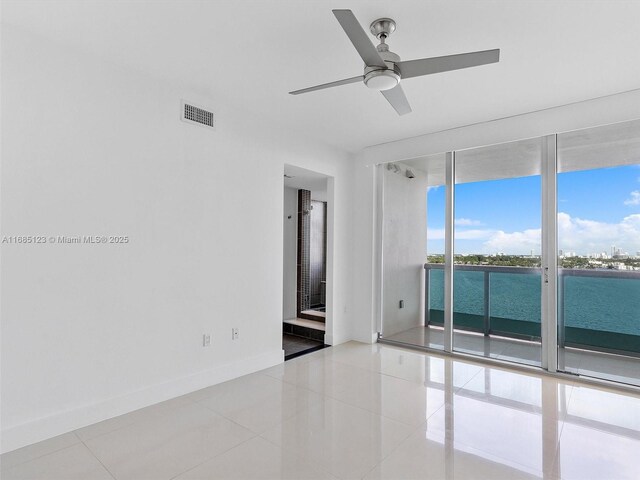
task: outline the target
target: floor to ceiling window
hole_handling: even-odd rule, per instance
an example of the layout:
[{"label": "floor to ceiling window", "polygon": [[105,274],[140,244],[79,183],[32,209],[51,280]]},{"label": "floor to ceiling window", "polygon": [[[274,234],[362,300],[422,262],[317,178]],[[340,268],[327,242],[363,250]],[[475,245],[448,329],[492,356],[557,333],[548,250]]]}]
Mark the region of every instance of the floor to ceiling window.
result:
[{"label": "floor to ceiling window", "polygon": [[[401,163],[402,167],[380,166],[386,175],[398,176],[393,182],[384,184],[383,220],[384,236],[382,282],[385,308],[381,310],[381,339],[481,356],[640,386],[640,120],[538,138],[420,158]],[[415,292],[403,286],[408,278],[420,284],[421,310],[407,312],[412,322],[397,321],[405,304],[416,305]],[[412,244],[416,252],[408,254],[403,241]],[[422,202],[419,208],[409,208],[406,202]],[[420,278],[415,277],[415,270],[424,268]],[[427,232],[415,226],[422,221]]]},{"label": "floor to ceiling window", "polygon": [[611,125],[558,135],[558,168],[557,183],[558,205],[558,342],[559,346],[558,369],[587,376],[640,385],[640,121]]},{"label": "floor to ceiling window", "polygon": [[444,159],[442,156],[434,167],[430,175],[426,194],[427,212],[427,252],[425,268],[425,306],[424,329],[428,345],[434,345],[441,349],[444,349],[444,272],[443,268],[445,245],[444,237],[445,225],[446,189],[444,170]]},{"label": "floor to ceiling window", "polygon": [[453,316],[453,349],[466,353],[530,364],[541,365],[541,145],[540,138],[456,152],[455,158]]}]

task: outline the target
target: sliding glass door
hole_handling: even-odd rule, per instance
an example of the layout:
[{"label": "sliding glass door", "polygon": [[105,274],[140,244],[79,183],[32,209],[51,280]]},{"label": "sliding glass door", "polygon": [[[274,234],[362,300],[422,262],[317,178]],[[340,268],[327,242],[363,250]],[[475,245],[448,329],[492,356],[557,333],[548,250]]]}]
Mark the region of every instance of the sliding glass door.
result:
[{"label": "sliding glass door", "polygon": [[380,167],[384,176],[382,211],[382,279],[381,338],[406,344],[536,366],[546,369],[640,386],[640,120],[491,146],[445,153]]},{"label": "sliding glass door", "polygon": [[558,354],[558,370],[625,383],[640,385],[640,121],[611,125],[558,135],[557,215],[558,235]]},{"label": "sliding glass door", "polygon": [[455,159],[455,181],[453,313],[453,347],[455,351],[541,366],[541,139],[528,140],[456,152]]}]

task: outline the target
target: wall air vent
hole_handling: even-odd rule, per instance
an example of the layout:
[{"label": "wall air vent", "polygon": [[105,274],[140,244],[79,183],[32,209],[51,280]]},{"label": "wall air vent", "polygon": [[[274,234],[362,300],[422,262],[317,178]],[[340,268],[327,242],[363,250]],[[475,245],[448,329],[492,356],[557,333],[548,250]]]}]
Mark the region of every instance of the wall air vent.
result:
[{"label": "wall air vent", "polygon": [[214,128],[214,113],[210,111],[192,104],[183,100],[181,103],[181,119],[186,122],[196,124],[210,128]]}]

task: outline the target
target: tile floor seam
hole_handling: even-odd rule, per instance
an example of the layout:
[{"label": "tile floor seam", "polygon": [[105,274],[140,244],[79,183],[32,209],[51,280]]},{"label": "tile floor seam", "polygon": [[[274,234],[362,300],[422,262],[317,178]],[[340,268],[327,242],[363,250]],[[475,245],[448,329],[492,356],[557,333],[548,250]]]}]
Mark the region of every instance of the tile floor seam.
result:
[{"label": "tile floor seam", "polygon": [[[77,440],[76,442],[40,455],[38,455],[25,461],[21,461],[8,468],[12,469],[18,466],[23,465],[28,463],[42,458],[47,456],[67,449],[82,443],[82,440],[76,435],[74,430],[62,434],[60,435],[73,434]],[[3,456],[12,453],[21,449],[22,448],[26,448],[35,444],[31,444],[5,453],[1,455]],[[55,438],[53,437],[50,439],[41,440],[45,442]],[[39,443],[41,442],[36,442],[36,444]]]},{"label": "tile floor seam", "polygon": [[[392,453],[398,447],[408,439],[415,432],[424,425],[424,421],[418,426],[411,425],[382,415],[360,407],[352,405],[335,398],[327,396],[327,398],[347,406],[363,411],[368,414],[377,416],[409,428],[409,432],[388,455],[386,455],[368,471],[366,473],[367,474]],[[275,444],[261,434],[259,434],[260,437],[281,448],[282,450],[282,446]],[[279,424],[281,424],[291,420],[303,412],[300,412]],[[339,476],[329,471],[326,472],[340,479]],[[319,405],[316,409],[320,409]]]},{"label": "tile floor seam", "polygon": [[[88,441],[90,441],[112,433],[123,429],[131,426],[137,423],[135,421],[131,423],[127,423],[126,425],[122,425],[111,430],[106,431],[99,434],[86,439],[87,442]],[[118,417],[112,417],[112,418],[103,421],[107,421]],[[81,429],[77,429],[73,431],[75,433]],[[85,428],[93,425],[87,425],[89,426],[82,427],[80,428]],[[79,441],[84,442],[85,440],[81,439]]]},{"label": "tile floor seam", "polygon": [[[358,405],[354,405],[338,398],[328,395],[324,395],[330,399],[354,408],[357,408],[366,412],[385,418],[394,422],[400,423],[411,428],[415,427],[415,423],[408,423],[398,419],[390,417],[382,413],[379,413]],[[440,409],[447,404],[443,402],[441,406],[435,411],[441,410]],[[402,379],[398,379],[411,383],[418,384],[415,382],[413,382]],[[427,417],[427,419],[431,417],[434,412]],[[421,425],[425,422],[421,422],[420,425]],[[396,378],[395,376],[391,378]]]},{"label": "tile floor seam", "polygon": [[454,395],[461,390],[468,384],[472,381],[479,375],[482,373],[485,368],[481,367],[479,367],[478,371],[474,374],[465,382],[457,388],[453,386],[453,370],[452,373],[452,382],[453,392],[452,392]]},{"label": "tile floor seam", "polygon": [[[360,478],[361,480],[363,479],[376,468],[380,465],[410,439],[412,436],[426,425],[426,422],[422,422],[421,424],[417,426],[406,435],[394,448],[390,450],[388,454],[383,456],[379,461]],[[446,404],[443,404],[440,408]]]},{"label": "tile floor seam", "polygon": [[[119,415],[105,419],[99,422],[81,427],[72,431],[81,442],[85,441],[76,433],[81,429],[93,426],[106,421],[112,420],[124,415],[128,415],[144,409],[151,408],[159,404],[165,402],[163,401],[154,404]],[[131,426],[139,424],[143,419],[139,420],[134,420],[130,423],[119,426],[111,430],[106,431],[86,439],[87,442],[115,432]],[[161,412],[162,415],[176,409],[184,405],[178,405],[176,406],[167,408],[167,412]],[[165,400],[166,401],[170,401],[190,394],[185,394]],[[190,398],[186,398],[184,399],[192,403],[197,403],[196,401]]]},{"label": "tile floor seam", "polygon": [[[387,416],[381,413],[374,412],[366,408],[357,405],[353,405],[331,395],[332,394],[323,393],[324,396],[338,402],[358,409],[387,419],[388,420],[402,424],[411,428],[416,426]],[[359,369],[374,375],[386,376],[412,384],[421,386],[427,388],[422,382],[416,382],[389,374],[380,372],[374,372],[369,370]],[[454,390],[454,394],[470,382],[479,374],[482,372],[482,367],[478,367],[478,371],[473,374],[466,382]],[[345,391],[350,387],[345,387],[344,389],[335,391],[335,395],[341,392]],[[442,407],[446,406],[446,401],[435,410],[439,411]],[[338,363],[340,365],[344,365],[338,361],[330,360],[334,363]],[[436,412],[434,412],[425,418],[429,418]],[[470,365],[478,366],[476,364],[470,363]],[[423,421],[420,425],[424,425]],[[318,393],[318,392],[312,390],[313,392]]]},{"label": "tile floor seam", "polygon": [[339,360],[336,360],[332,358],[328,360],[334,364],[336,364],[340,366],[345,366],[364,372],[370,373],[374,373],[372,370],[362,367],[357,366],[352,364],[344,363]]},{"label": "tile floor seam", "polygon": [[[324,393],[324,389],[321,391],[312,389],[305,385],[301,385],[293,381],[289,381],[282,378],[275,377],[265,374],[273,378],[279,380],[283,383],[307,390],[315,393],[328,396],[328,395]],[[330,362],[338,365],[339,366],[348,366],[362,371],[368,373],[375,373],[364,369],[350,365],[346,365],[329,359]],[[310,363],[309,361],[304,363]],[[332,398],[334,397],[329,397]]]},{"label": "tile floor seam", "polygon": [[[254,432],[245,426],[239,424],[233,420],[224,416],[221,414],[195,401],[191,401],[194,403],[222,418],[229,421],[239,427],[247,431],[253,435],[248,439],[215,455],[204,460],[204,461],[193,467],[190,467],[189,470],[198,466],[242,444],[259,435]],[[83,443],[91,453],[104,467],[110,474],[115,480],[119,480],[102,462],[93,451],[90,447],[81,440],[81,443]],[[170,479],[171,480],[177,476],[184,474],[187,471],[183,471],[178,474]],[[132,426],[133,424],[128,425],[118,429],[119,430]],[[116,431],[115,429],[108,434]],[[171,408],[172,411],[175,408]],[[99,437],[94,437],[93,439]],[[103,434],[106,435],[107,433]]]},{"label": "tile floor seam", "polygon": [[[494,459],[505,460],[519,466],[523,467],[528,472],[535,471],[539,471],[534,467],[530,466],[503,456],[495,454],[484,449],[469,444],[462,441],[457,440],[453,440],[454,447],[454,451],[456,451],[455,444],[470,448],[473,452],[473,450],[487,454]],[[538,472],[543,473],[544,467],[543,464],[541,470]]]},{"label": "tile floor seam", "polygon": [[[628,436],[617,432],[611,432],[602,429],[598,427],[593,427],[593,430],[595,430],[609,434],[619,438],[629,438]],[[567,411],[566,416],[569,416],[568,410],[571,402],[573,393],[573,388],[571,392],[567,401]],[[564,429],[564,425],[567,423],[564,419],[562,426],[562,428],[559,434],[559,440],[561,436]],[[640,432],[638,432],[638,440],[640,440]],[[559,446],[560,441],[557,445]],[[577,387],[572,387],[575,388]]]},{"label": "tile floor seam", "polygon": [[[559,441],[561,434],[559,434],[558,437],[558,443],[554,452],[554,456],[552,464],[552,469],[555,467],[558,459],[559,449]],[[553,472],[552,474],[554,479],[556,479],[560,480],[561,476],[556,476]],[[543,476],[545,473],[547,472],[543,472]]]},{"label": "tile floor seam", "polygon": [[[328,394],[321,394],[328,399],[339,403],[346,406],[358,409],[367,413],[382,416],[382,415],[376,413],[359,406],[353,405],[343,401]],[[322,404],[311,409],[311,410],[318,409],[324,406]],[[284,421],[290,420],[295,416],[304,412],[295,412],[297,414]],[[318,393],[317,391],[313,393]],[[392,420],[395,421],[397,420]]]},{"label": "tile floor seam", "polygon": [[560,443],[563,431],[566,423],[566,419],[569,414],[569,408],[574,391],[576,387],[572,385],[570,389],[568,397],[566,401],[566,411],[563,417],[562,422],[558,436],[556,448],[556,458],[558,454],[560,447]]},{"label": "tile floor seam", "polygon": [[[562,423],[559,430],[556,446],[553,464],[551,466],[555,468],[559,460],[561,441],[562,436],[566,422],[566,419],[569,414],[569,407],[574,390],[576,387],[575,385],[571,385],[568,397],[566,401],[566,411],[563,417]],[[558,480],[561,480],[562,475],[558,476]]]},{"label": "tile floor seam", "polygon": [[[259,436],[262,432],[257,432],[246,426],[239,423],[235,420],[218,411],[212,409],[212,408],[205,405],[201,405],[202,407],[227,420],[242,428],[247,430],[255,436]],[[283,420],[268,428],[272,428],[296,415],[299,412],[295,412],[294,415]],[[248,407],[238,411],[246,411]]]},{"label": "tile floor seam", "polygon": [[[277,380],[289,386],[293,384],[284,382],[282,379],[264,374],[259,371],[247,375],[258,375],[262,377],[265,377],[271,380]],[[202,405],[202,403],[210,399],[216,395],[216,392],[210,395],[199,399],[195,399],[191,398],[190,401],[197,404]],[[211,385],[214,386],[220,386],[227,382],[223,382],[223,383]],[[241,376],[236,378],[232,380],[240,379],[246,376]],[[196,390],[193,394],[200,390]],[[209,386],[204,388],[210,388]]]},{"label": "tile floor seam", "polygon": [[254,437],[258,435],[259,435],[259,433],[254,431],[247,427],[239,423],[235,420],[226,416],[226,415],[220,412],[215,410],[212,408],[202,404],[198,403],[198,405],[202,407],[220,417],[224,418],[224,419],[229,421],[243,429],[248,431],[254,435]]},{"label": "tile floor seam", "polygon": [[302,389],[312,393],[324,396],[328,396],[322,391],[314,390],[304,385],[296,384],[298,383],[286,382],[288,381],[281,379],[277,379],[279,380],[283,383],[287,385]]},{"label": "tile floor seam", "polygon": [[205,460],[169,478],[168,480],[173,480],[180,476],[185,474],[190,471],[201,466],[206,463],[234,449],[259,436],[260,435],[253,435],[253,436],[225,450],[205,459]]},{"label": "tile floor seam", "polygon": [[[364,407],[358,405],[354,405],[345,401],[335,397],[330,394],[324,393],[323,395],[327,398],[340,403],[347,406],[359,409],[359,410],[375,415],[385,418],[394,422],[402,424],[406,426],[412,427],[415,425],[406,423],[400,420],[395,419],[382,414],[382,413],[375,412]],[[341,392],[346,391],[350,387],[345,387],[345,389],[336,391],[335,394],[339,394]],[[313,393],[318,393],[317,391]]]},{"label": "tile floor seam", "polygon": [[[562,433],[563,427],[564,429],[565,420],[562,420],[561,426],[560,428],[560,432],[556,441],[556,445],[554,451],[554,461],[555,461],[559,450],[560,444],[560,440]],[[481,448],[475,447],[466,443],[462,441],[456,440],[459,444],[491,455],[496,458],[504,458],[499,456],[485,450]],[[533,468],[516,461],[514,463],[523,467],[527,469],[532,470]],[[569,405],[569,399],[566,404]],[[543,472],[542,472],[544,477],[544,471]],[[544,465],[542,469],[544,470]]]},{"label": "tile floor seam", "polygon": [[[319,464],[313,461],[308,460],[299,454],[292,452],[285,452],[289,455],[292,455],[306,462],[318,470],[331,476],[339,480],[343,478],[331,472],[323,467],[319,466]],[[283,446],[279,445],[260,434],[258,437],[281,450],[283,453],[284,451]],[[173,478],[169,480],[174,480]]]},{"label": "tile floor seam", "polygon": [[114,480],[119,480],[111,470],[109,470],[109,469],[93,451],[82,439],[81,442],[89,452],[91,456],[93,456]]},{"label": "tile floor seam", "polygon": [[[446,400],[438,409],[428,416],[426,421],[419,426],[407,437],[386,456],[378,463],[382,463],[387,458],[403,444],[405,443],[410,436],[428,424],[429,419],[436,413],[447,406]],[[477,377],[482,371],[482,367],[475,374],[470,377],[468,381],[455,389],[454,388],[453,395],[454,395],[461,390],[469,383]],[[503,458],[499,456],[492,453],[481,448],[475,447],[464,442],[458,441],[458,443],[463,446],[489,454],[497,458]],[[515,461],[513,463],[519,465],[528,470],[535,470],[531,467]],[[558,452],[561,433],[560,433],[556,442],[556,454]],[[367,474],[371,472],[376,467],[373,467]],[[568,405],[570,400],[566,401]],[[564,428],[564,420],[562,425]]]},{"label": "tile floor seam", "polygon": [[[562,419],[561,424],[560,431],[557,438],[554,453],[554,461],[556,459],[560,444],[560,440],[566,419]],[[491,452],[486,451],[481,448],[475,447],[464,442],[460,442],[458,439],[459,444],[466,446],[485,453],[491,454]],[[573,392],[573,386],[571,386],[571,390],[567,402],[567,406],[569,405],[570,399]],[[531,468],[519,462],[513,461],[517,464],[531,470]],[[531,375],[537,378],[544,382],[544,377],[537,375]],[[470,379],[470,380],[457,390],[458,392],[474,378]],[[497,455],[492,455],[496,458],[503,458]],[[559,385],[562,382],[558,382]],[[542,472],[544,477],[544,471],[543,472]],[[521,374],[527,376],[529,375]],[[544,465],[542,469],[544,470]]]}]

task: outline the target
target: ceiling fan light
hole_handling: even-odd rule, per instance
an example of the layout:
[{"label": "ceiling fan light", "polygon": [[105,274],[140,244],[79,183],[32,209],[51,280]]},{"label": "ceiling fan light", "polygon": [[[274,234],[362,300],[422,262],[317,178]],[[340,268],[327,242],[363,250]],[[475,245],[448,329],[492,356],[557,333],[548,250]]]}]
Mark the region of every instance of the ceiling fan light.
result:
[{"label": "ceiling fan light", "polygon": [[400,79],[399,75],[392,70],[380,70],[371,72],[366,75],[364,81],[367,87],[375,90],[382,91],[391,89],[395,87],[399,84]]}]

